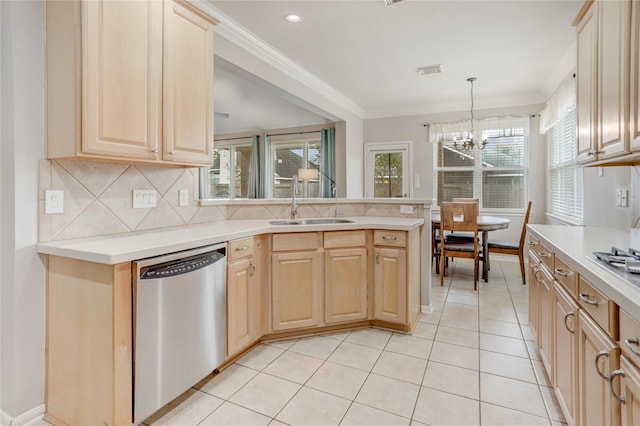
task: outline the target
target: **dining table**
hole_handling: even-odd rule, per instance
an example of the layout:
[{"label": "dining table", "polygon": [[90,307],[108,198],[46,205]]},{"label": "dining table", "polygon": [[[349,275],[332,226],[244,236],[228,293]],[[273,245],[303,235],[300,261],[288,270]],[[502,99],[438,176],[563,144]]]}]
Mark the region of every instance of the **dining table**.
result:
[{"label": "dining table", "polygon": [[[484,259],[483,263],[482,278],[486,283],[488,280],[489,261],[488,238],[488,233],[491,231],[503,229],[507,229],[511,221],[509,218],[484,215],[479,215],[477,219],[478,232],[482,235],[482,247]],[[435,243],[436,232],[440,227],[440,216],[439,212],[432,212],[431,216],[432,226],[432,247]]]}]

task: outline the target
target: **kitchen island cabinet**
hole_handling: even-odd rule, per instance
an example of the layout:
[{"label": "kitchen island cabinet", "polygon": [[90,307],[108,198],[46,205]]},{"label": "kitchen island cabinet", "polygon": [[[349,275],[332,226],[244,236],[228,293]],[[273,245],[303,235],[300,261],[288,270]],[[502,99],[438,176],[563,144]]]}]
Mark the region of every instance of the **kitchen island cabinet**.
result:
[{"label": "kitchen island cabinet", "polygon": [[131,2],[87,1],[55,1],[46,3],[46,70],[47,158],[88,158],[106,161],[137,162],[178,166],[194,166],[209,165],[212,160],[213,134],[213,39],[216,20],[202,12],[189,2],[166,0]]}]

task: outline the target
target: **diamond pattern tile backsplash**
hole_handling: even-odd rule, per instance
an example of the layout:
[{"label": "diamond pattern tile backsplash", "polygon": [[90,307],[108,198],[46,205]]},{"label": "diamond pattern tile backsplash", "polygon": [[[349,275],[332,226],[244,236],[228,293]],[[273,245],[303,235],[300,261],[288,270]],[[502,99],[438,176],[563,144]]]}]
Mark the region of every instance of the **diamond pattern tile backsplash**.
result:
[{"label": "diamond pattern tile backsplash", "polygon": [[[234,204],[201,206],[198,197],[198,187],[199,169],[172,168],[69,160],[43,160],[39,161],[39,238],[42,242],[112,234],[234,219],[272,219],[289,218],[290,210],[288,200],[278,203],[259,204],[238,202]],[[398,204],[360,203],[339,203],[340,216],[378,216],[423,217],[422,205],[414,205],[414,213],[410,215],[400,214]],[[64,214],[44,214],[45,191],[50,189],[64,190]],[[335,205],[326,203],[310,204],[306,203],[299,206],[298,217],[326,217],[335,215]],[[157,203],[155,208],[133,209],[132,194],[134,190],[155,190]],[[179,190],[188,190],[190,196],[187,206],[179,206]]]}]

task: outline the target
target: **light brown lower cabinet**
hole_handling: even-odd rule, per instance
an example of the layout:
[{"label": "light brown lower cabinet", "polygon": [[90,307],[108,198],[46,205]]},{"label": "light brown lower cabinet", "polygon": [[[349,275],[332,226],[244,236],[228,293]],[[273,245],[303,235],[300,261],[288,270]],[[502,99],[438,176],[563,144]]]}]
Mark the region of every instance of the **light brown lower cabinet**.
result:
[{"label": "light brown lower cabinet", "polygon": [[578,416],[579,425],[616,426],[620,423],[620,411],[619,402],[611,392],[608,378],[619,365],[619,347],[598,325],[598,324],[580,308],[578,316],[578,379],[579,409]]},{"label": "light brown lower cabinet", "polygon": [[529,255],[529,266],[528,295],[528,312],[529,324],[532,332],[537,341],[539,332],[538,331],[540,327],[539,323],[540,313],[539,315],[540,305],[539,288],[541,284],[538,280],[537,275],[540,270],[540,265],[536,256],[530,250]]},{"label": "light brown lower cabinet", "polygon": [[406,250],[404,249],[374,247],[374,319],[397,323],[406,323],[407,314],[406,267]]},{"label": "light brown lower cabinet", "polygon": [[553,384],[553,375],[554,371],[553,358],[553,311],[554,307],[553,296],[553,287],[554,279],[546,267],[541,267],[540,271],[537,275],[539,278],[539,301],[540,307],[539,316],[539,327],[537,337],[540,357]]},{"label": "light brown lower cabinet", "polygon": [[561,284],[555,282],[554,287],[554,342],[553,347],[554,355],[554,390],[559,404],[565,416],[565,420],[569,426],[577,425],[577,370],[576,366],[577,354],[577,336],[576,332],[578,309],[577,304]]},{"label": "light brown lower cabinet", "polygon": [[367,249],[363,247],[347,248],[326,250],[324,257],[325,278],[324,283],[325,305],[324,320],[327,324],[366,319],[367,315]]},{"label": "light brown lower cabinet", "polygon": [[616,377],[620,375],[620,380],[619,385],[620,389],[620,393],[616,394],[621,402],[621,424],[624,426],[634,426],[640,424],[640,370],[623,355],[620,355],[620,369],[612,375],[612,392],[615,392],[616,386]]}]

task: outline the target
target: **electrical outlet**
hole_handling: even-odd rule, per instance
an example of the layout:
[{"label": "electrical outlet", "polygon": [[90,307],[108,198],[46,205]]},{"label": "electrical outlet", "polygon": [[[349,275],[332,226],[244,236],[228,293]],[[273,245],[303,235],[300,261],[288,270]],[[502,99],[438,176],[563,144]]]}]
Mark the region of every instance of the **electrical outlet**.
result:
[{"label": "electrical outlet", "polygon": [[156,190],[133,190],[133,209],[148,208],[156,208]]},{"label": "electrical outlet", "polygon": [[179,190],[179,206],[182,207],[188,206],[189,200],[189,190],[183,189],[185,190]]},{"label": "electrical outlet", "polygon": [[623,188],[624,189],[620,189],[621,194],[620,201],[620,206],[623,207],[628,207],[628,190]]},{"label": "electrical outlet", "polygon": [[413,206],[409,205],[401,205],[400,208],[400,213],[403,214],[412,214],[413,212]]},{"label": "electrical outlet", "polygon": [[45,214],[59,214],[64,213],[64,190],[45,190]]}]

